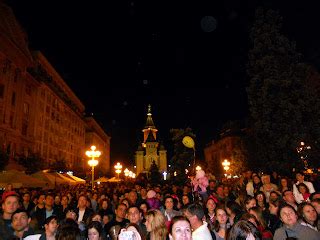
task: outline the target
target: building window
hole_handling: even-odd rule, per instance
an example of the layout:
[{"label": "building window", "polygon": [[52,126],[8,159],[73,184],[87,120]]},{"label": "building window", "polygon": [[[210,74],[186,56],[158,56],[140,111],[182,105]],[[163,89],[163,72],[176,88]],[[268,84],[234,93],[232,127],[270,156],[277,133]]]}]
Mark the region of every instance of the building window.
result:
[{"label": "building window", "polygon": [[14,91],[12,94],[11,105],[14,106],[15,106],[16,100],[16,94]]},{"label": "building window", "polygon": [[22,134],[23,136],[27,136],[28,124],[28,122],[27,121],[23,121],[22,126]]},{"label": "building window", "polygon": [[24,116],[27,120],[29,116],[29,104],[25,102],[23,106],[23,110]]},{"label": "building window", "polygon": [[4,98],[4,92],[5,88],[4,84],[0,84],[0,98]]}]

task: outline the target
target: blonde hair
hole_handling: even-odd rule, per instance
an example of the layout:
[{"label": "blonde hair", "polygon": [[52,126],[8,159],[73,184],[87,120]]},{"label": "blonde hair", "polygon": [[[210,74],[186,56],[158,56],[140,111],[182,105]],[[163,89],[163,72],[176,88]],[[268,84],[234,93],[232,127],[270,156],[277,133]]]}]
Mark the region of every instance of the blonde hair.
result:
[{"label": "blonde hair", "polygon": [[151,229],[150,235],[150,239],[153,240],[165,240],[167,237],[168,231],[166,226],[165,217],[160,210],[154,209],[150,210],[149,210],[146,215],[146,219],[149,221]]}]

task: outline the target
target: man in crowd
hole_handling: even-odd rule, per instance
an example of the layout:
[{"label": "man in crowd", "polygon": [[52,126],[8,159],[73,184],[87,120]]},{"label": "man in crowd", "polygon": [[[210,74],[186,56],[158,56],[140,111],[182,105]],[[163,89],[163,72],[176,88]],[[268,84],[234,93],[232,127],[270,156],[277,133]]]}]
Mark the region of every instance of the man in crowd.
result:
[{"label": "man in crowd", "polygon": [[93,214],[93,210],[87,207],[87,201],[92,201],[85,195],[80,195],[78,199],[78,206],[75,212],[76,213],[78,217],[77,222],[79,223],[81,222],[86,223],[87,219]]},{"label": "man in crowd", "polygon": [[130,206],[127,211],[127,217],[131,224],[132,223],[137,224],[140,228],[141,232],[144,236],[146,239],[147,233],[147,229],[145,224],[143,223],[142,222],[142,213],[137,206]]},{"label": "man in crowd", "polygon": [[23,200],[22,204],[22,208],[26,210],[30,216],[32,210],[34,209],[35,205],[31,200],[31,197],[29,192],[24,192],[22,195],[22,200]]},{"label": "man in crowd", "polygon": [[22,239],[26,237],[27,236],[34,234],[34,232],[30,225],[29,226],[31,219],[28,212],[24,209],[18,209],[13,213],[11,218],[12,222],[11,224],[14,232],[13,233],[12,238],[15,237]]},{"label": "man in crowd", "polygon": [[106,234],[109,234],[110,229],[114,226],[118,225],[121,227],[119,228],[124,228],[129,222],[129,221],[126,217],[127,206],[125,204],[121,203],[119,204],[118,204],[115,210],[115,216],[110,222],[105,225],[105,230]]},{"label": "man in crowd", "polygon": [[297,211],[298,206],[296,202],[295,198],[292,191],[290,190],[285,190],[282,194],[283,199],[286,203],[290,205]]},{"label": "man in crowd", "polygon": [[193,230],[192,235],[192,239],[195,240],[211,240],[213,239],[211,234],[207,226],[207,223],[202,221],[202,220],[204,216],[204,211],[201,205],[199,204],[189,204],[184,211],[185,216],[189,221]]},{"label": "man in crowd", "polygon": [[13,234],[13,230],[11,226],[12,221],[11,219],[12,215],[19,207],[19,197],[17,193],[13,191],[7,191],[3,193],[2,198],[2,209],[3,213],[0,217],[0,237],[5,240],[10,238]]}]

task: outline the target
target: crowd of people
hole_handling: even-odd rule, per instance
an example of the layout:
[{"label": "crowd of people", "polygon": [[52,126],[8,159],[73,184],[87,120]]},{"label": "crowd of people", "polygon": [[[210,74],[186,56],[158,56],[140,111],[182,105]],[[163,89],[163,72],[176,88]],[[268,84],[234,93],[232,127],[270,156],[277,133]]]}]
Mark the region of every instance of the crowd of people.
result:
[{"label": "crowd of people", "polygon": [[0,220],[0,239],[7,240],[15,239],[80,240],[84,239],[95,240],[128,240],[164,240],[168,239],[219,240],[257,239],[270,240],[301,239],[320,240],[320,189],[317,183],[310,181],[306,181],[304,173],[297,172],[294,179],[279,176],[276,172],[269,174],[263,174],[246,171],[239,178],[227,179],[210,179],[209,184],[205,192],[200,193],[194,190],[190,182],[180,185],[169,183],[155,185],[145,182],[126,183],[101,185],[94,189],[83,185],[72,186],[62,185],[54,189],[29,189],[25,188],[13,189],[9,183],[2,195],[2,200]]}]

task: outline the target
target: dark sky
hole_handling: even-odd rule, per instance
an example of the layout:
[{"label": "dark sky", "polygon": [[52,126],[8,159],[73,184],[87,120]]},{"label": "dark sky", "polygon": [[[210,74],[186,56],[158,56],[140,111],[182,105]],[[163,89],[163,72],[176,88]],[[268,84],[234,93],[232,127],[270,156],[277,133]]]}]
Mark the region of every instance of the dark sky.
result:
[{"label": "dark sky", "polygon": [[237,0],[219,1],[188,1],[176,0],[172,1],[136,0],[103,1],[33,0],[23,1],[19,0],[7,0],[28,35],[31,49],[41,50],[85,105],[88,113],[92,113],[112,138],[111,149],[111,157],[113,161],[125,161],[132,160],[146,119],[147,104],[152,104],[154,120],[165,146],[170,150],[171,143],[169,129],[191,127],[197,135],[196,145],[197,153],[201,159],[203,146],[217,136],[222,125],[225,121],[244,118],[248,114],[245,88],[248,82],[245,70],[249,45],[248,34],[257,3],[277,9],[284,18],[284,32],[292,40],[297,41],[297,50],[303,53],[306,61],[319,65],[319,37],[316,33],[320,20],[315,3],[288,1]]}]

